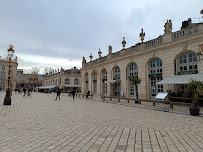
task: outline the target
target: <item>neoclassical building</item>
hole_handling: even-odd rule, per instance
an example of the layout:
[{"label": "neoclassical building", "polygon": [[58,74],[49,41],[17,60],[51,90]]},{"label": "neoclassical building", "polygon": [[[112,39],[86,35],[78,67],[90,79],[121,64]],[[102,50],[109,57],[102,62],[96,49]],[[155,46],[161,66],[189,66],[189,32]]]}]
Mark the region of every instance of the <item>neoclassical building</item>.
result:
[{"label": "neoclassical building", "polygon": [[198,61],[197,52],[198,46],[203,44],[203,23],[192,23],[191,18],[186,21],[182,22],[182,26],[180,30],[172,32],[172,24],[171,20],[167,21],[164,26],[165,27],[164,34],[152,40],[144,42],[144,38],[145,34],[142,28],[140,35],[141,39],[141,43],[138,43],[128,48],[125,48],[126,44],[125,38],[123,38],[122,44],[123,48],[113,54],[111,45],[108,49],[108,55],[101,57],[101,50],[98,51],[99,57],[93,61],[90,53],[90,61],[86,62],[85,56],[83,59],[81,71],[82,77],[82,93],[86,93],[88,89],[93,94],[99,96],[102,94],[109,96],[120,96],[121,94],[125,97],[132,98],[136,98],[135,87],[132,83],[131,78],[136,77],[140,78],[141,82],[138,86],[138,90],[139,98],[146,99],[151,99],[159,92],[165,92],[168,90],[180,92],[184,89],[185,85],[174,86],[176,85],[158,85],[157,82],[175,75],[192,74],[203,73],[203,61]]},{"label": "neoclassical building", "polygon": [[70,91],[74,88],[79,92],[81,91],[81,75],[80,70],[75,67],[74,68],[65,70],[63,68],[56,70],[54,70],[50,72],[43,76],[42,85],[43,86],[39,88],[50,88],[59,87],[63,89],[63,91],[69,92]]},{"label": "neoclassical building", "polygon": [[43,75],[37,74],[25,74],[23,73],[23,69],[17,69],[16,82],[16,88],[20,89],[21,88],[30,88],[35,89],[37,87],[41,86],[42,84]]},{"label": "neoclassical building", "polygon": [[[5,90],[7,88],[8,72],[9,66],[8,59],[4,58],[1,58],[0,56],[0,75],[1,73],[0,78],[0,88],[1,90]],[[17,57],[11,60],[12,76],[10,88],[11,86],[12,90],[14,90],[16,86],[16,76],[18,63],[17,61]]]}]

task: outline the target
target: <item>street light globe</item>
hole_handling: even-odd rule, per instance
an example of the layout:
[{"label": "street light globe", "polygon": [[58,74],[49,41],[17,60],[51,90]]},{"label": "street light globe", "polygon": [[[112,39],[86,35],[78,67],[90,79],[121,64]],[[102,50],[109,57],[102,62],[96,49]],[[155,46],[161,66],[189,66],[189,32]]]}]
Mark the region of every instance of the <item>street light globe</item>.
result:
[{"label": "street light globe", "polygon": [[13,57],[14,53],[13,51],[8,51],[8,57],[11,58]]},{"label": "street light globe", "polygon": [[13,48],[15,47],[11,44],[10,43],[8,50],[8,57],[11,58],[13,57],[14,53],[15,50]]}]

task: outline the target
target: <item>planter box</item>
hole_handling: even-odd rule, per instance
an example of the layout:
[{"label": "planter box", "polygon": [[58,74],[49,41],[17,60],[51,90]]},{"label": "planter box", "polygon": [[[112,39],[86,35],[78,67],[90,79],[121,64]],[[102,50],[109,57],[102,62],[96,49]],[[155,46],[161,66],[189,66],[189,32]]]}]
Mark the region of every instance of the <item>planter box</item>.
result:
[{"label": "planter box", "polygon": [[190,114],[194,116],[199,116],[199,113],[200,109],[191,109],[190,107]]}]

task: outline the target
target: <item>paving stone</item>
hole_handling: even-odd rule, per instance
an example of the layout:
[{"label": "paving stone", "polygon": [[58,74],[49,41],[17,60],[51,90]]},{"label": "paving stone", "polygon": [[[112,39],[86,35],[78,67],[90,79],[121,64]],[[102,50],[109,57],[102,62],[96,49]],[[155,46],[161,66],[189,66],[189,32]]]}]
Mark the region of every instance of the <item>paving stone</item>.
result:
[{"label": "paving stone", "polygon": [[156,111],[150,108],[140,105],[133,106],[130,104],[111,102],[99,102],[95,100],[87,100],[76,98],[73,102],[73,99],[62,93],[60,101],[55,101],[56,94],[33,93],[31,98],[23,97],[22,94],[13,94],[12,99],[12,106],[3,106],[3,99],[5,95],[5,92],[0,92],[0,152],[36,152],[40,151],[65,152],[69,151],[73,152],[77,151],[84,152],[97,152],[95,151],[103,152],[107,151],[112,152],[116,151],[121,152],[125,151],[130,152],[134,151],[139,152],[164,152],[168,151],[173,152],[181,152],[185,151],[192,152],[203,152],[203,130],[202,126],[203,122],[203,117],[194,117],[184,113],[180,114],[169,112]]}]

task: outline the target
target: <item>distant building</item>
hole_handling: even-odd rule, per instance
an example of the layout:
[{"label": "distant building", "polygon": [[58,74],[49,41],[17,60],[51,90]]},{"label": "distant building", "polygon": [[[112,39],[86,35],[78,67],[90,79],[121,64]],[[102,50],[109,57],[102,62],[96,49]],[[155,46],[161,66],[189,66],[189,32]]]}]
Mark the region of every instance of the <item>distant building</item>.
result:
[{"label": "distant building", "polygon": [[[7,88],[8,72],[9,67],[8,62],[8,60],[6,59],[4,59],[0,57],[0,75],[1,73],[0,82],[0,88],[1,90],[5,90]],[[18,62],[17,63],[17,58],[13,59],[12,60],[11,64],[12,72],[11,86],[9,87],[13,88],[11,89],[14,90],[16,86],[16,77]]]},{"label": "distant building", "polygon": [[[103,94],[109,96],[121,96],[121,94],[125,97],[132,98],[136,98],[136,92],[137,90],[140,99],[152,99],[159,92],[165,92],[169,90],[176,93],[184,91],[185,85],[158,85],[157,82],[175,75],[198,74],[203,73],[203,61],[198,62],[197,52],[199,45],[203,45],[203,23],[192,23],[191,18],[186,21],[182,22],[182,26],[180,30],[172,32],[172,21],[170,20],[165,23],[164,28],[164,34],[154,39],[144,42],[143,42],[145,34],[142,28],[140,35],[141,39],[141,43],[138,43],[128,48],[125,48],[126,43],[125,38],[123,38],[122,45],[123,48],[119,51],[112,53],[112,48],[110,45],[108,55],[101,57],[101,50],[98,51],[98,59],[92,60],[93,57],[90,53],[90,61],[86,63],[86,59],[83,57],[81,72],[82,76],[82,93],[85,94],[88,90],[96,96],[100,96]],[[132,82],[133,77],[141,79],[141,84],[138,85],[138,91]]]},{"label": "distant building", "polygon": [[23,69],[17,69],[16,82],[16,87],[19,88],[34,88],[38,87],[42,85],[42,80],[43,76],[38,74],[25,74],[23,73]]},{"label": "distant building", "polygon": [[56,70],[54,70],[50,72],[43,76],[42,87],[39,88],[44,89],[49,89],[57,87],[59,87],[63,89],[63,91],[68,92],[72,90],[74,88],[78,91],[76,92],[81,92],[81,75],[80,70],[75,67],[74,68],[65,70],[63,68]]}]

